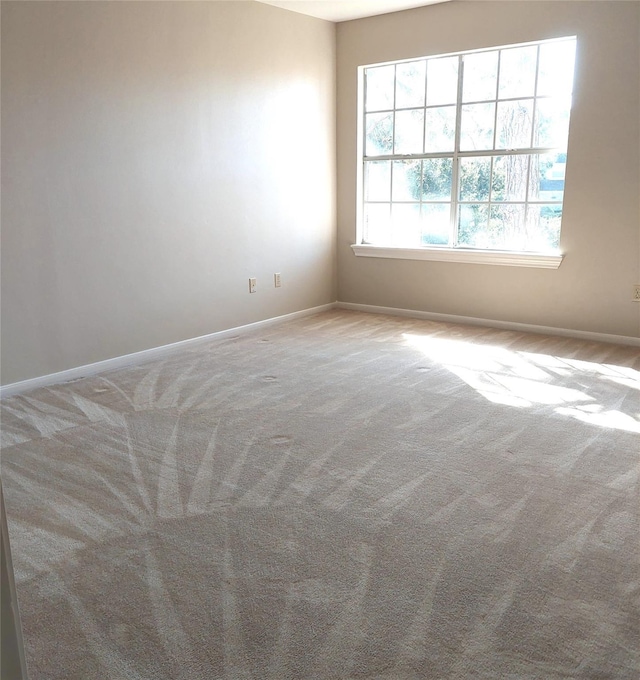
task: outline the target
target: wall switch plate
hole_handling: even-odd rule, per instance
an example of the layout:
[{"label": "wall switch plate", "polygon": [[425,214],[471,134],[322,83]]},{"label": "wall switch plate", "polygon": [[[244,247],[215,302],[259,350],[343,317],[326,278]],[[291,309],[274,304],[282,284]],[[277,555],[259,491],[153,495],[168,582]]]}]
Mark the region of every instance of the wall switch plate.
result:
[{"label": "wall switch plate", "polygon": [[274,286],[277,287],[281,287],[281,274],[279,273],[275,273],[274,276]]},{"label": "wall switch plate", "polygon": [[256,278],[249,278],[249,292],[251,293],[255,293],[256,291]]}]

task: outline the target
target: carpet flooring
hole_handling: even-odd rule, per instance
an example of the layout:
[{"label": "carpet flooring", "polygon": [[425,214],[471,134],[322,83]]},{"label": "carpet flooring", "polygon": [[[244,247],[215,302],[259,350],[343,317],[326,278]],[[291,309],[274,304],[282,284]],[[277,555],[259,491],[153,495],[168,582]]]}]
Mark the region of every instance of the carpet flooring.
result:
[{"label": "carpet flooring", "polygon": [[514,679],[637,679],[640,675],[640,358],[637,348],[336,310],[199,345],[166,359],[34,391],[2,400],[2,477],[31,679],[331,680]]}]

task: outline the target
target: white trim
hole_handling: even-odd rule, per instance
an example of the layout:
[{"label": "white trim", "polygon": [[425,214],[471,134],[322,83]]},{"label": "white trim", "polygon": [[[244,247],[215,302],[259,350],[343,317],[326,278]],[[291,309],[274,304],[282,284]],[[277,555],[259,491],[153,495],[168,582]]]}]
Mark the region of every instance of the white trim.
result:
[{"label": "white trim", "polygon": [[557,254],[522,253],[514,252],[475,250],[444,248],[407,248],[387,247],[364,244],[353,244],[351,247],[356,256],[381,258],[438,261],[511,266],[544,268],[557,269],[563,261],[563,255]]},{"label": "white trim", "polygon": [[213,340],[239,334],[319,313],[335,308],[335,303],[327,304],[240,326],[215,332],[205,335],[113,358],[18,382],[0,386],[0,398],[12,396],[34,389],[70,381],[104,372],[127,367],[166,357],[186,348]]},{"label": "white trim", "polygon": [[7,628],[3,630],[4,642],[6,646],[2,653],[8,655],[11,660],[7,667],[12,667],[17,674],[13,676],[18,680],[27,680],[27,669],[19,604],[16,590],[8,526],[6,516],[6,512],[1,483],[0,485],[0,529],[2,548],[2,568],[8,582],[8,593],[3,593],[3,597],[7,597],[8,602],[3,600],[3,620],[5,615],[5,606],[7,611],[9,620],[2,623]]},{"label": "white trim", "polygon": [[335,302],[244,325],[114,358],[18,382],[0,386],[0,398],[14,396],[37,388],[49,386],[98,374],[104,372],[139,364],[169,356],[183,349],[213,340],[247,332],[326,311],[336,308],[376,314],[383,314],[451,323],[463,324],[574,338],[579,339],[640,347],[640,338],[512,322],[485,319],[463,316],[337,301]]},{"label": "white trim", "polygon": [[640,337],[626,336],[537,325],[514,322],[502,321],[455,315],[372,305],[344,302],[337,301],[335,308],[372,313],[383,314],[436,321],[447,323],[463,324],[532,333],[573,338],[583,340],[640,347]]}]

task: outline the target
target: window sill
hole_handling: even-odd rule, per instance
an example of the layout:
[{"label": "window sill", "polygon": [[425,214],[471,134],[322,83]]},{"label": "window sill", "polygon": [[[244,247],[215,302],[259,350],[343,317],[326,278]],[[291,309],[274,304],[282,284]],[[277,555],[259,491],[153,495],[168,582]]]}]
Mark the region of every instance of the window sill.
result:
[{"label": "window sill", "polygon": [[563,261],[563,254],[549,254],[463,249],[441,248],[407,248],[376,246],[365,244],[354,244],[350,245],[356,256],[363,257],[436,261],[511,266],[557,269]]}]

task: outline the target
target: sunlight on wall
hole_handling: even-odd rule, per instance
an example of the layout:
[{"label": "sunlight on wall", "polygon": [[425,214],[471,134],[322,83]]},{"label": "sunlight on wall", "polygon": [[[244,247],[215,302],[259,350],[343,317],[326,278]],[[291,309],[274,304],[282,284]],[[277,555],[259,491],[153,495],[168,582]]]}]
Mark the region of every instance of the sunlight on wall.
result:
[{"label": "sunlight on wall", "polygon": [[554,407],[553,412],[559,415],[568,416],[592,425],[640,433],[640,397],[633,400],[635,412],[625,413],[625,394],[618,386],[640,391],[640,372],[628,367],[585,361],[542,354],[510,350],[500,347],[412,334],[402,334],[407,343],[416,348],[433,361],[442,365],[491,402],[521,408],[538,405]]}]

